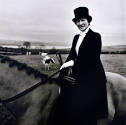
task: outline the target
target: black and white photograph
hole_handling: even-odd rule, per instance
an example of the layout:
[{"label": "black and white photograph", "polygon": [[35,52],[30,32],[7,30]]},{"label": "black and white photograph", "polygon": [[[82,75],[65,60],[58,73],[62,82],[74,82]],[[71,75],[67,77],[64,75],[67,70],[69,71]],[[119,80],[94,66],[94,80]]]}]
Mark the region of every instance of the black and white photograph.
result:
[{"label": "black and white photograph", "polygon": [[0,0],[0,125],[126,125],[126,0],[69,0]]}]

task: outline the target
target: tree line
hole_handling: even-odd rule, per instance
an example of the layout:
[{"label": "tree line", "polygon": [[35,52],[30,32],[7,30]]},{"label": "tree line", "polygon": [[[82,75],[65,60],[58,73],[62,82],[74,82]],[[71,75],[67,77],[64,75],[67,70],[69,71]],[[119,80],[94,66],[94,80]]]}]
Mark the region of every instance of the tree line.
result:
[{"label": "tree line", "polygon": [[[26,47],[24,48],[14,48],[0,47],[0,54],[13,55],[26,55],[27,52],[31,52],[32,55],[37,55],[42,52],[45,52],[51,54],[61,53],[62,54],[68,54],[70,50],[71,49],[58,49],[54,48],[50,49],[31,49]],[[126,54],[126,50],[122,51],[102,51],[101,54]]]}]

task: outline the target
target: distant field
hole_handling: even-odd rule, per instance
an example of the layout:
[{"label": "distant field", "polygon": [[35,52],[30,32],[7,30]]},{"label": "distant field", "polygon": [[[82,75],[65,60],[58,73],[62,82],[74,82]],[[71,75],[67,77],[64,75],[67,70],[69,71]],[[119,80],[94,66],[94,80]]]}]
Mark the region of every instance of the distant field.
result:
[{"label": "distant field", "polygon": [[118,73],[126,77],[126,54],[104,54],[106,55],[101,55],[101,57],[105,70],[106,71]]},{"label": "distant field", "polygon": [[[118,73],[126,77],[126,54],[102,54],[101,57],[101,59],[103,63],[105,70],[105,71],[114,72]],[[21,56],[10,56],[13,58],[21,62],[28,64],[28,65],[33,67],[37,69],[43,73],[46,74],[50,74],[58,70],[60,66],[58,60],[55,55],[51,55],[49,56],[53,57],[56,63],[51,66],[49,71],[45,71],[45,69],[41,62],[41,58],[40,55],[32,55],[28,56],[24,55],[19,55]],[[63,61],[65,61],[65,60],[67,56],[68,55],[62,55]]]}]

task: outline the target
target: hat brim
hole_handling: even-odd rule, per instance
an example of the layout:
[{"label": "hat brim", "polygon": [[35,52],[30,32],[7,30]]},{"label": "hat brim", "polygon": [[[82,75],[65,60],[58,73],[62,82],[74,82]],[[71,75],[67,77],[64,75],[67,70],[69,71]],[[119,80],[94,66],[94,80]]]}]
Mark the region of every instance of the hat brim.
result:
[{"label": "hat brim", "polygon": [[83,16],[85,17],[73,18],[72,20],[75,24],[76,22],[76,21],[82,18],[87,18],[87,19],[89,23],[92,21],[92,16]]}]

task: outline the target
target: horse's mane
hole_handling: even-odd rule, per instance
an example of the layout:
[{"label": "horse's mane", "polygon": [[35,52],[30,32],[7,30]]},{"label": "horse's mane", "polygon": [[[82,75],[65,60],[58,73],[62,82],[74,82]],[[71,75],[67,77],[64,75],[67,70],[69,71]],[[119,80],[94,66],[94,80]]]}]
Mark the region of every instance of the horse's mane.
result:
[{"label": "horse's mane", "polygon": [[9,67],[11,68],[16,66],[19,71],[24,70],[25,70],[28,75],[29,75],[33,74],[35,78],[39,78],[43,79],[44,77],[44,79],[48,77],[47,75],[43,74],[39,71],[38,70],[31,67],[24,63],[22,63],[7,56],[0,55],[0,62],[3,63],[8,63]]}]

